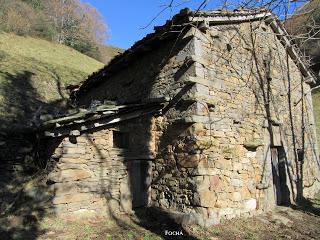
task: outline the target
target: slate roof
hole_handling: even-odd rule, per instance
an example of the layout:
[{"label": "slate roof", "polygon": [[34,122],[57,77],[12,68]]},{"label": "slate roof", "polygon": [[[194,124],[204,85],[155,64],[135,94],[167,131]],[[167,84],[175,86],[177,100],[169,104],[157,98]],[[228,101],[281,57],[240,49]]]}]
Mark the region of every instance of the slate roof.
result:
[{"label": "slate roof", "polygon": [[193,26],[200,28],[203,22],[210,25],[234,24],[243,22],[258,21],[262,20],[269,24],[287,50],[289,54],[298,66],[303,74],[309,82],[314,82],[315,77],[309,70],[297,48],[293,46],[292,41],[279,19],[272,13],[264,8],[250,9],[223,10],[207,11],[193,11],[187,8],[182,10],[171,19],[166,22],[163,26],[154,27],[154,32],[147,35],[142,39],[138,41],[130,48],[121,54],[113,58],[110,63],[103,68],[91,75],[71,92],[70,99],[76,99],[91,88],[97,85],[113,74],[121,70],[122,68],[128,66],[133,61],[155,48],[159,48],[162,42],[174,39],[180,34],[181,30]]},{"label": "slate roof", "polygon": [[107,104],[103,104],[92,107],[89,109],[80,109],[74,113],[63,116],[62,117],[42,122],[37,130],[42,133],[42,136],[47,137],[75,136],[79,136],[81,132],[105,126],[135,118],[151,114],[160,114],[162,109],[167,104],[163,102],[154,102],[150,103],[138,104],[123,105]]}]

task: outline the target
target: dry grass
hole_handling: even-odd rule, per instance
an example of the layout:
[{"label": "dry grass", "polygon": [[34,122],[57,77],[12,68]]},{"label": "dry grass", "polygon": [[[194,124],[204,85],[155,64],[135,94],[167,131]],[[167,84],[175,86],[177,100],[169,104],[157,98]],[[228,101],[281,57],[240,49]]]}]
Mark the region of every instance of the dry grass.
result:
[{"label": "dry grass", "polygon": [[43,40],[29,37],[23,37],[12,34],[0,32],[0,120],[4,120],[3,124],[8,123],[19,123],[26,118],[33,112],[37,110],[41,105],[45,105],[60,101],[68,96],[64,88],[70,84],[76,84],[85,79],[88,75],[102,67],[103,64],[68,47]]},{"label": "dry grass", "polygon": [[[134,217],[124,216],[116,220],[95,219],[84,221],[63,221],[53,218],[45,218],[41,224],[41,231],[46,232],[37,239],[82,239],[115,240],[119,239],[128,240],[150,240],[173,239],[214,240],[269,240],[290,239],[295,240],[306,239],[320,239],[320,228],[319,230],[320,218],[318,215],[308,212],[308,208],[296,210],[284,207],[278,207],[271,213],[248,218],[227,220],[220,224],[208,228],[192,225],[184,226],[184,237],[172,237],[164,236],[165,229],[170,226],[164,224],[161,220],[146,216],[147,225],[141,224],[138,219]],[[315,204],[313,207],[319,206]]]},{"label": "dry grass", "polygon": [[132,240],[136,239],[153,240],[158,240],[162,239],[162,238],[151,232],[147,230],[140,227],[134,223],[128,218],[124,217],[122,220],[125,227],[119,225],[116,221],[104,219],[93,219],[85,221],[70,221],[53,218],[47,218],[43,219],[40,226],[42,230],[46,233],[38,238],[39,240],[56,239],[62,239],[62,235],[64,240],[73,240],[77,239],[86,240],[97,239],[106,240],[125,239]]},{"label": "dry grass", "polygon": [[320,146],[320,91],[317,91],[312,94],[312,95],[314,111],[315,120],[316,124],[317,140],[318,146]]},{"label": "dry grass", "polygon": [[100,46],[101,57],[101,61],[106,64],[108,64],[112,58],[120,53],[124,52],[124,49],[119,48],[111,46],[109,46],[103,45],[105,46]]}]

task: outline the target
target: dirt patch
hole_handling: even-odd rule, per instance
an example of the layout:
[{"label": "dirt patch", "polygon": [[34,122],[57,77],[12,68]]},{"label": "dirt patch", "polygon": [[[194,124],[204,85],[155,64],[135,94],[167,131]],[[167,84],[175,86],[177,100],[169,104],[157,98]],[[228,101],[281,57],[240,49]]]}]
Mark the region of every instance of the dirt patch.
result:
[{"label": "dirt patch", "polygon": [[[30,230],[30,238],[24,233],[23,239],[28,239],[51,240],[55,239],[72,240],[115,240],[119,239],[136,240],[184,239],[193,240],[201,239],[214,240],[240,240],[244,239],[253,240],[287,239],[298,240],[320,239],[320,229],[319,200],[313,202],[309,207],[278,207],[272,212],[244,219],[237,219],[227,220],[218,225],[213,226],[209,228],[204,228],[194,225],[182,226],[176,223],[167,216],[145,210],[136,211],[135,215],[128,215],[116,216],[112,219],[97,218],[88,220],[76,221],[58,219],[54,217],[47,217],[42,219],[39,223],[39,227],[37,237]],[[11,219],[13,223],[18,224],[17,219]],[[17,235],[10,235],[18,237],[13,239],[22,239]],[[5,239],[5,235],[1,235],[1,239]]]},{"label": "dirt patch", "polygon": [[[300,209],[295,210],[291,208],[283,207],[278,207],[271,213],[266,214],[244,219],[238,219],[228,220],[218,225],[208,228],[204,228],[197,226],[181,226],[171,222],[167,219],[158,218],[145,212],[144,217],[139,219],[135,216],[123,216],[118,219],[109,220],[101,219],[96,219],[84,222],[65,222],[57,220],[53,218],[43,220],[42,229],[46,232],[38,239],[97,239],[101,240],[128,239],[154,240],[161,239],[201,239],[222,240],[235,239],[239,240],[246,239],[250,240],[261,239],[269,240],[272,239],[320,239],[320,217],[313,213]],[[169,234],[177,234],[175,235],[167,235]],[[181,232],[184,235],[180,236]]]}]

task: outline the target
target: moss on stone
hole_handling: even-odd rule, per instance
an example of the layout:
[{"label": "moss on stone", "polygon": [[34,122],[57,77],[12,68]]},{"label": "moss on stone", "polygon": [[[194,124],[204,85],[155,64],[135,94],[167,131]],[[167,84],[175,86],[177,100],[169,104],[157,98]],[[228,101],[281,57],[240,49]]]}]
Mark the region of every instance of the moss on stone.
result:
[{"label": "moss on stone", "polygon": [[257,139],[254,139],[250,140],[244,143],[244,147],[248,148],[249,149],[254,149],[258,148],[258,147],[263,145],[262,141]]}]

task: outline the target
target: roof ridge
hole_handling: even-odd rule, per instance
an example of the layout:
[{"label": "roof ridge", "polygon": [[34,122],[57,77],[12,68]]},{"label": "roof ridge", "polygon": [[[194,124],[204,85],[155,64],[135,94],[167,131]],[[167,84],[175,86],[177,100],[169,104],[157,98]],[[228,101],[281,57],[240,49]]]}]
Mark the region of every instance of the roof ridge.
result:
[{"label": "roof ridge", "polygon": [[[281,25],[276,15],[273,14],[269,9],[263,8],[244,8],[229,10],[223,9],[208,11],[194,11],[189,8],[185,8],[175,15],[163,25],[154,27],[154,32],[148,34],[143,38],[132,45],[132,47],[128,49],[121,54],[113,58],[110,63],[98,71],[92,74],[84,81],[82,83],[79,88],[72,92],[70,97],[72,99],[100,81],[97,79],[103,77],[107,74],[112,74],[119,66],[126,65],[131,60],[133,55],[145,52],[151,49],[155,42],[167,39],[177,31],[167,31],[170,30],[186,29],[184,27],[189,24],[190,26],[195,22],[201,22],[206,21],[216,25],[255,21],[262,20],[269,21],[276,20],[277,26]],[[305,68],[303,63],[299,64]],[[165,35],[162,33],[168,33]]]}]

